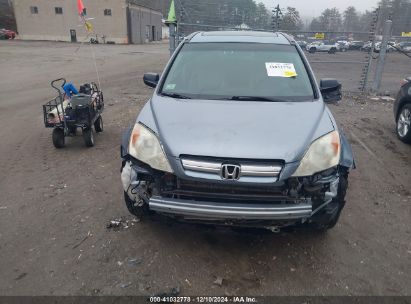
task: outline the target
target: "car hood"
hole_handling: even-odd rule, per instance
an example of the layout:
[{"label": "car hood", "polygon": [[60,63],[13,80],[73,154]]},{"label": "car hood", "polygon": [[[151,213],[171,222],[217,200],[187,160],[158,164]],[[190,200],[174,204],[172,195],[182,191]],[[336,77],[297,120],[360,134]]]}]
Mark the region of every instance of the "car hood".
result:
[{"label": "car hood", "polygon": [[166,98],[155,95],[150,102],[153,120],[157,132],[168,156],[175,157],[182,155],[203,156],[227,158],[282,160],[288,163],[301,160],[312,141],[321,136],[334,130],[334,126],[325,104],[321,101],[297,102],[261,102],[194,100],[181,100],[170,98]]}]

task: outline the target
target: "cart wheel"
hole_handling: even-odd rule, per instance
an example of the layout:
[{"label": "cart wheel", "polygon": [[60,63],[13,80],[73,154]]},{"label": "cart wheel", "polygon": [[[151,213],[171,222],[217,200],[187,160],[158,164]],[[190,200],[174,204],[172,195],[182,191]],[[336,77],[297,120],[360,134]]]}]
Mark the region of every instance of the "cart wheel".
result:
[{"label": "cart wheel", "polygon": [[94,136],[92,128],[87,128],[83,129],[83,136],[85,143],[86,146],[89,147],[93,147],[94,145]]},{"label": "cart wheel", "polygon": [[103,120],[101,116],[99,116],[99,118],[95,121],[94,126],[96,132],[99,133],[103,132],[104,127],[103,124]]},{"label": "cart wheel", "polygon": [[52,136],[52,140],[55,147],[55,148],[59,149],[64,148],[65,144],[65,139],[64,130],[59,128],[55,128],[53,131]]}]

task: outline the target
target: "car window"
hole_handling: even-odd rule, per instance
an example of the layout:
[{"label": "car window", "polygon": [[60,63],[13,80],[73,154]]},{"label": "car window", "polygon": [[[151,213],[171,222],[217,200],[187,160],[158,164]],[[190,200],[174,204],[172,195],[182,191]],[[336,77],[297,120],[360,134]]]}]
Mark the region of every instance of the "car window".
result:
[{"label": "car window", "polygon": [[[160,94],[178,94],[201,99],[223,99],[235,96],[255,96],[292,101],[312,100],[314,95],[310,79],[303,62],[295,46],[289,45],[260,44],[246,43],[189,43],[182,48],[165,78]],[[277,69],[288,68],[293,64],[294,72],[288,70],[284,75],[280,75]],[[279,64],[274,66],[271,64]]]}]

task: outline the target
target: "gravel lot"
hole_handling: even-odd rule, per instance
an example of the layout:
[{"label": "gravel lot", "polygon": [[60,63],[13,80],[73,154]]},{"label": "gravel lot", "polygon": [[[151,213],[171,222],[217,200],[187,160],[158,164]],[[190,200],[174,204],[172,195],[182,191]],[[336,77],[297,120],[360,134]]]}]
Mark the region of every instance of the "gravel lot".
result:
[{"label": "gravel lot", "polygon": [[[107,106],[104,114],[105,132],[97,137],[95,149],[85,148],[81,137],[68,140],[67,148],[57,151],[51,144],[51,131],[43,127],[41,104],[54,96],[48,82],[63,76],[77,84],[96,79],[89,47],[63,43],[0,41],[0,48],[0,238],[0,295],[150,295],[165,292],[177,287],[185,295],[411,295],[411,230],[410,226],[411,204],[411,147],[400,143],[395,136],[391,101],[356,100],[349,94],[339,106],[330,107],[353,146],[358,167],[351,175],[346,208],[337,227],[323,236],[301,231],[274,234],[260,231],[245,231],[189,225],[154,218],[143,222],[133,222],[123,203],[120,176],[119,144],[122,130],[132,124],[152,91],[141,83],[143,72],[160,72],[168,58],[167,45],[123,46],[98,45],[95,49]],[[401,77],[411,73],[411,60],[397,54],[390,54],[384,81],[385,89],[395,91]],[[359,67],[350,65],[315,64],[314,69],[319,77],[337,77],[346,85],[355,87]],[[309,58],[358,60],[365,55],[358,52],[343,54],[316,54]],[[120,216],[129,221],[129,227],[115,231],[106,229],[106,223]],[[222,285],[215,284],[216,279],[222,279]]]}]

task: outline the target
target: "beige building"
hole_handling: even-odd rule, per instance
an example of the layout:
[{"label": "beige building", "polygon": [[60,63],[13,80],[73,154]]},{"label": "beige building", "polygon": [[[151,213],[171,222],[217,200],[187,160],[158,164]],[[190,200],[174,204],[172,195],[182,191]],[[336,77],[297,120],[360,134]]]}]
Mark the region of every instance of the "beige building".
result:
[{"label": "beige building", "polygon": [[20,39],[29,40],[42,40],[65,41],[79,42],[88,41],[92,38],[97,38],[100,43],[108,42],[124,44],[131,43],[144,43],[152,41],[157,41],[162,39],[162,13],[149,7],[140,5],[138,0],[83,0],[85,8],[86,18],[93,24],[94,35],[88,36],[84,26],[81,21],[78,15],[76,0],[13,0],[13,4],[19,36]]}]

